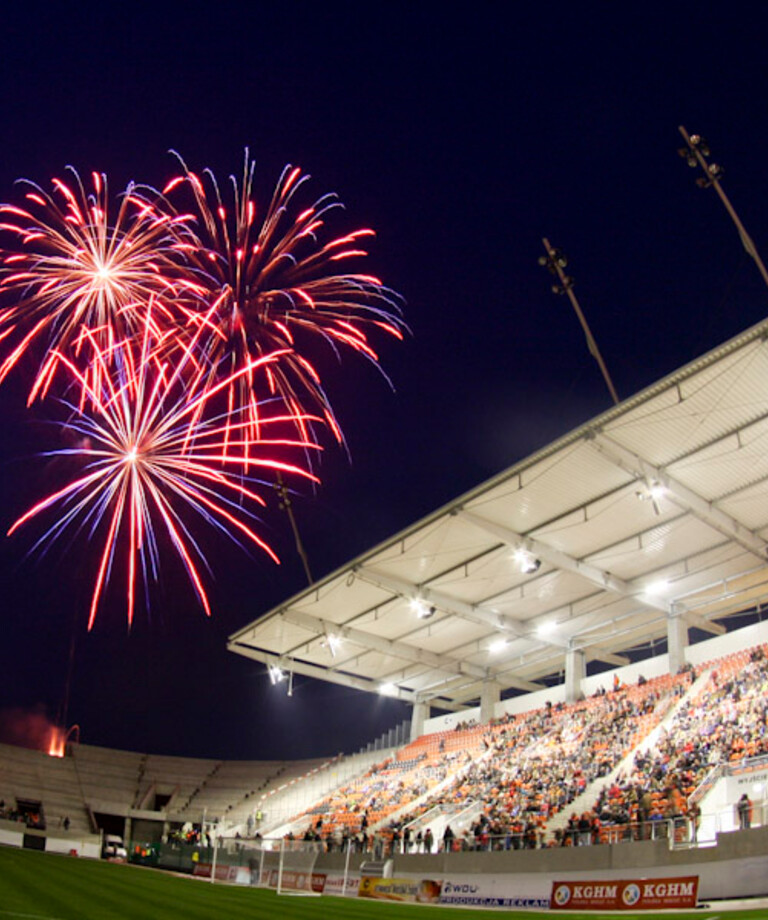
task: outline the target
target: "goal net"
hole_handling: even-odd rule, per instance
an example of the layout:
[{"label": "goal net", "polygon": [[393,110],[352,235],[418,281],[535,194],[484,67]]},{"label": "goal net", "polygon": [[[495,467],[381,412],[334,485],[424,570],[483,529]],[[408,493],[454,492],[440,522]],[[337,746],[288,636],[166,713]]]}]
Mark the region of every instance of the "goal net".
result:
[{"label": "goal net", "polygon": [[319,895],[321,891],[315,891],[313,885],[313,871],[321,846],[320,842],[308,841],[294,841],[282,839],[281,844],[277,884],[277,894]]},{"label": "goal net", "polygon": [[313,886],[313,871],[318,855],[322,848],[322,844],[317,842],[289,840],[274,841],[274,848],[262,852],[258,884],[275,889],[278,895],[320,895],[322,885]]}]

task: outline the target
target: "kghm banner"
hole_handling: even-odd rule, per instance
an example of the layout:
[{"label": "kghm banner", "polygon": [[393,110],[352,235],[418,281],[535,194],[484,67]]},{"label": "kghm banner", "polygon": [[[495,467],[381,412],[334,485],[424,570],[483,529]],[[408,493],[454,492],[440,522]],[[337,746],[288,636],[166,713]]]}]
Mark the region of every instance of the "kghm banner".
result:
[{"label": "kghm banner", "polygon": [[653,879],[596,881],[553,881],[550,909],[585,910],[619,910],[624,909],[641,910],[685,908],[695,908],[697,899],[698,876],[688,876]]}]

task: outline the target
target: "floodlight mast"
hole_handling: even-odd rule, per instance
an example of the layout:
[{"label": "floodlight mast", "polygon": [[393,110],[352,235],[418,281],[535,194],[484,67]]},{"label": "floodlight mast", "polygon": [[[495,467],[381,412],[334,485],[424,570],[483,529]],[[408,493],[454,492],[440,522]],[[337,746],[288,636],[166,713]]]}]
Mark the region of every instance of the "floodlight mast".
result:
[{"label": "floodlight mast", "polygon": [[689,135],[684,126],[679,126],[679,130],[686,143],[686,148],[680,148],[678,152],[692,168],[700,166],[704,173],[706,178],[699,178],[696,183],[702,188],[713,187],[718,195],[736,227],[745,250],[750,257],[754,260],[766,285],[768,286],[768,272],[753,242],[720,184],[720,179],[725,171],[716,163],[707,161],[707,157],[711,156],[708,145],[702,136],[697,134]]},{"label": "floodlight mast", "polygon": [[279,471],[277,474],[277,481],[274,485],[278,495],[278,507],[282,510],[286,511],[291,527],[294,538],[295,545],[303,566],[306,577],[309,585],[312,585],[313,580],[309,565],[307,554],[301,538],[293,511],[292,504],[289,491],[283,480],[282,476]]},{"label": "floodlight mast", "polygon": [[574,279],[566,274],[564,270],[567,264],[567,260],[561,251],[553,248],[546,237],[542,241],[547,255],[540,257],[539,264],[546,268],[559,279],[559,283],[552,286],[553,292],[557,294],[565,294],[573,307],[585,335],[588,349],[597,362],[614,403],[618,404],[620,400],[606,366],[585,316],[573,291]]}]

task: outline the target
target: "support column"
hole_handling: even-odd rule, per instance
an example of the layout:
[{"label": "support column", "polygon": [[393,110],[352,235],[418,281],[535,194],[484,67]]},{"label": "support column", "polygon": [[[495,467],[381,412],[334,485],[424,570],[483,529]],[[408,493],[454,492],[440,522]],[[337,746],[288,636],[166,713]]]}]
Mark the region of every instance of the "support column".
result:
[{"label": "support column", "polygon": [[412,708],[411,722],[410,741],[414,741],[424,733],[424,724],[430,713],[430,708],[427,702],[417,701]]},{"label": "support column", "polygon": [[685,662],[685,650],[689,644],[687,623],[674,605],[667,620],[667,631],[669,668],[670,674],[676,674]]},{"label": "support column", "polygon": [[565,695],[567,703],[572,703],[578,701],[582,696],[582,682],[586,675],[586,657],[584,652],[579,649],[568,648],[566,652],[565,665]]},{"label": "support column", "polygon": [[483,681],[480,704],[480,723],[486,723],[492,719],[495,715],[495,706],[500,700],[500,685],[494,681],[488,680]]}]

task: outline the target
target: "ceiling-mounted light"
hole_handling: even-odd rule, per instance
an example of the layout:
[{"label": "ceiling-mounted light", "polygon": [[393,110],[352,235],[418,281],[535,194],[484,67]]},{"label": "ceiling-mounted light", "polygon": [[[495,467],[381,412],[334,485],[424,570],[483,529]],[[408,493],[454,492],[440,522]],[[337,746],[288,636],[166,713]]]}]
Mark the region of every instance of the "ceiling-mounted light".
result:
[{"label": "ceiling-mounted light", "polygon": [[507,639],[502,638],[494,640],[489,646],[488,651],[492,654],[497,654],[503,651],[507,646]]},{"label": "ceiling-mounted light", "polygon": [[661,512],[659,501],[667,495],[667,488],[660,482],[656,480],[646,482],[644,487],[638,490],[635,494],[640,501],[650,501],[656,516],[660,516]]},{"label": "ceiling-mounted light", "polygon": [[268,669],[269,676],[272,685],[282,682],[286,677],[286,672],[277,665],[270,665]]},{"label": "ceiling-mounted light", "polygon": [[430,606],[421,598],[413,598],[410,602],[411,609],[419,619],[427,619],[431,617],[435,614],[436,610],[435,606]]},{"label": "ceiling-mounted light", "polygon": [[530,552],[521,547],[514,551],[514,559],[520,570],[524,574],[533,574],[541,567],[541,560],[536,557]]},{"label": "ceiling-mounted light", "polygon": [[555,631],[557,626],[556,622],[551,620],[540,623],[537,627],[536,630],[537,635],[541,638],[551,635]]},{"label": "ceiling-mounted light", "polygon": [[379,687],[379,694],[386,696],[396,696],[397,692],[397,687],[393,683],[389,682],[383,682]]}]

